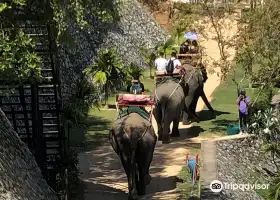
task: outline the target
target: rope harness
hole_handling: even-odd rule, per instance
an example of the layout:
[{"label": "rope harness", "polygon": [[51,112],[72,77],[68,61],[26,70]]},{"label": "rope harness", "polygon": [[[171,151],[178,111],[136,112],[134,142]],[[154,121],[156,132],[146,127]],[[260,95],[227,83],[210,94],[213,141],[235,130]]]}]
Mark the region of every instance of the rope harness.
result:
[{"label": "rope harness", "polygon": [[[179,82],[177,84],[175,88],[172,92],[168,97],[166,101],[170,99],[169,98],[173,95],[180,85],[180,84],[183,80],[186,73],[185,69],[184,72],[181,77]],[[193,69],[190,75],[188,81],[187,79],[186,84],[190,83],[189,82],[193,77],[195,70],[196,69]],[[160,100],[157,94],[156,89],[155,87],[155,95],[158,101]]]}]

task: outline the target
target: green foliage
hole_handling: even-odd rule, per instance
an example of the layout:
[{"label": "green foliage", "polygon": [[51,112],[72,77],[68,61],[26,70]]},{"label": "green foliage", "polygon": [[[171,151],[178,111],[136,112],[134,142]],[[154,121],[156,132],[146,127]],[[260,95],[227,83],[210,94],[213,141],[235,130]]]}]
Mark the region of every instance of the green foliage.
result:
[{"label": "green foliage", "polygon": [[[40,60],[34,51],[34,44],[30,38],[24,34],[22,30],[18,29],[18,25],[23,23],[19,21],[24,19],[18,19],[14,14],[15,10],[20,7],[23,8],[24,14],[21,18],[24,16],[28,19],[35,20],[44,20],[50,24],[55,25],[56,34],[52,35],[56,41],[58,46],[62,42],[61,38],[65,38],[68,26],[70,22],[74,22],[82,29],[86,28],[90,25],[87,20],[88,16],[93,15],[102,22],[108,23],[118,19],[118,8],[121,4],[121,0],[114,1],[112,0],[71,0],[67,1],[55,0],[50,1],[44,0],[39,1],[29,0],[13,0],[0,3],[0,22],[1,28],[0,49],[1,56],[0,63],[0,79],[9,84],[18,84],[30,80],[31,76],[37,79],[40,77]],[[2,27],[10,27],[4,29]],[[102,79],[102,74],[100,74]]]},{"label": "green foliage", "polygon": [[100,86],[104,87],[105,91],[105,97],[107,101],[107,99],[109,95],[110,89],[115,88],[116,82],[121,81],[119,80],[124,80],[127,74],[127,68],[125,68],[123,63],[122,61],[118,56],[115,50],[113,49],[107,50],[109,49],[102,49],[96,57],[93,63],[87,67],[84,71],[85,75],[91,78],[93,82],[93,84],[97,84]]},{"label": "green foliage", "polygon": [[64,109],[64,118],[72,124],[81,127],[86,128],[88,124],[86,122],[90,108],[95,107],[99,108],[99,97],[98,88],[97,88],[90,82],[86,76],[83,76],[79,82],[77,84],[77,92],[73,95],[71,96],[69,101],[67,105]]},{"label": "green foliage", "polygon": [[280,69],[279,62],[280,64],[280,49],[279,47],[280,43],[277,35],[279,35],[280,31],[280,26],[278,22],[280,19],[279,11],[280,2],[276,0],[267,0],[265,4],[261,7],[248,11],[247,11],[245,19],[241,20],[240,29],[237,58],[238,64],[242,66],[250,72],[248,75],[251,77],[254,82],[261,84],[275,85],[280,79],[279,75]]},{"label": "green foliage", "polygon": [[67,158],[68,160],[67,166],[68,178],[68,183],[69,199],[74,199],[76,196],[76,192],[78,188],[77,186],[78,186],[80,182],[79,177],[79,171],[78,167],[79,161],[78,154],[74,149],[70,148],[68,152]]},{"label": "green foliage", "polygon": [[173,45],[175,44],[174,37],[171,37],[164,42],[158,44],[155,48],[155,52],[158,54],[159,52],[163,52],[166,58],[167,54],[168,49],[169,50],[173,50]]},{"label": "green foliage", "polygon": [[16,32],[10,32],[2,33],[0,37],[0,50],[1,54],[0,63],[0,80],[5,83],[20,84],[29,81],[31,77],[38,79],[40,78],[41,68],[40,58],[36,54],[34,51],[34,43],[21,29]]},{"label": "green foliage", "polygon": [[[59,177],[58,178],[58,194],[61,200],[62,199],[66,199],[66,195],[67,197],[67,199],[76,199],[79,187],[80,182],[79,177],[79,172],[78,165],[79,163],[78,154],[74,149],[70,148],[69,149],[67,153],[67,172],[61,173]],[[66,192],[65,188],[69,188],[68,189]],[[68,192],[67,194],[65,193]]]},{"label": "green foliage", "polygon": [[272,177],[272,184],[270,185],[269,192],[270,199],[274,199],[277,200],[279,196],[280,184],[279,163],[275,161],[280,159],[280,144],[279,146],[280,139],[279,135],[280,129],[280,118],[279,111],[275,111],[271,108],[267,109],[263,112],[260,111],[254,114],[251,124],[249,127],[249,132],[255,135],[261,140],[262,144],[261,150],[266,154],[270,154],[273,159],[274,164],[277,170],[277,175],[276,177]]},{"label": "green foliage", "polygon": [[252,99],[251,104],[255,102],[255,104],[254,105],[250,107],[250,113],[255,113],[259,111],[263,111],[262,112],[271,107],[270,104],[272,98],[275,94],[275,90],[273,88],[269,87],[267,87],[267,88],[261,91],[261,89],[256,90],[253,95]]},{"label": "green foliage", "polygon": [[269,198],[271,199],[278,200],[280,196],[279,194],[280,190],[280,175],[279,177],[273,178],[272,183],[272,185],[269,191]]},{"label": "green foliage", "polygon": [[128,68],[128,78],[134,79],[135,77],[139,77],[140,79],[143,75],[143,73],[144,69],[140,68],[140,67],[133,63],[131,63],[130,66],[126,67]]}]

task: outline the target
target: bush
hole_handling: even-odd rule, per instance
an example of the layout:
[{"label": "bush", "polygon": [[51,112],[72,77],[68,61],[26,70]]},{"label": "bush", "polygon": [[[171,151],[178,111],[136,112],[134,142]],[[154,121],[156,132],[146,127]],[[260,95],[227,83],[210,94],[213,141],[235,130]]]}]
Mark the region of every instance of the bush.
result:
[{"label": "bush", "polygon": [[99,102],[99,96],[98,89],[88,80],[86,76],[83,76],[79,82],[77,84],[77,92],[73,95],[70,98],[69,102],[64,108],[64,115],[65,121],[71,122],[71,124],[72,124],[79,127],[84,127],[87,125],[86,123],[88,115],[89,109],[93,106],[98,107],[99,105],[98,100]]},{"label": "bush", "polygon": [[251,121],[252,119],[251,124],[249,127],[249,132],[257,136],[258,140],[260,140],[262,145],[260,150],[264,153],[268,154],[271,156],[276,169],[277,169],[276,175],[273,171],[271,178],[271,184],[268,192],[270,197],[269,199],[279,199],[280,181],[279,163],[280,155],[280,144],[279,146],[280,139],[279,135],[280,131],[280,119],[279,112],[275,112],[271,107],[270,109],[266,109],[264,112],[260,111],[259,111],[252,116]]},{"label": "bush", "polygon": [[65,170],[63,173],[62,172],[58,178],[58,194],[61,200],[62,199],[76,199],[79,187],[78,186],[80,185],[79,174],[78,165],[79,161],[77,152],[73,149],[70,148],[68,151],[67,156],[66,166],[67,172]]},{"label": "bush", "polygon": [[[260,95],[258,95],[260,91],[261,90],[257,90],[253,95],[250,108],[250,115],[254,115],[252,114],[259,112],[257,111],[262,111],[262,112],[271,107],[270,103],[272,98],[276,93],[274,89],[272,88],[267,88],[262,91]],[[255,104],[253,106],[252,104],[255,100],[257,97],[257,100]]]}]

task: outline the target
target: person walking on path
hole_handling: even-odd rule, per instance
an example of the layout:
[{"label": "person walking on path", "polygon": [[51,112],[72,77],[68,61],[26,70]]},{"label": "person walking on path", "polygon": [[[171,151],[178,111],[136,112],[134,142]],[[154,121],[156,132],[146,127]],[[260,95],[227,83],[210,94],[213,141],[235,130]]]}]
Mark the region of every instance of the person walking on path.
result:
[{"label": "person walking on path", "polygon": [[239,108],[239,119],[241,134],[245,133],[247,130],[248,111],[248,104],[250,100],[250,97],[248,96],[246,96],[246,92],[245,89],[241,89],[240,94],[237,100],[237,104]]}]

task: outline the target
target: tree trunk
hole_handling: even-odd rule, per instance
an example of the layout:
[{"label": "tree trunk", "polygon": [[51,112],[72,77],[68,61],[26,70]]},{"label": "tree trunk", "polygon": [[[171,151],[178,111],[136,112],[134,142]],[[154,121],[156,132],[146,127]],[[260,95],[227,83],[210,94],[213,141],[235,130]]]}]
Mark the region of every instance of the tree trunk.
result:
[{"label": "tree trunk", "polygon": [[0,172],[1,181],[3,184],[2,190],[0,194],[0,199],[16,199],[21,199],[36,200],[41,199],[58,200],[56,193],[51,189],[47,183],[43,178],[42,174],[33,156],[27,147],[27,145],[22,141],[14,130],[11,124],[7,118],[2,110],[0,109],[0,150],[1,154],[0,159],[0,166],[5,167]]}]

